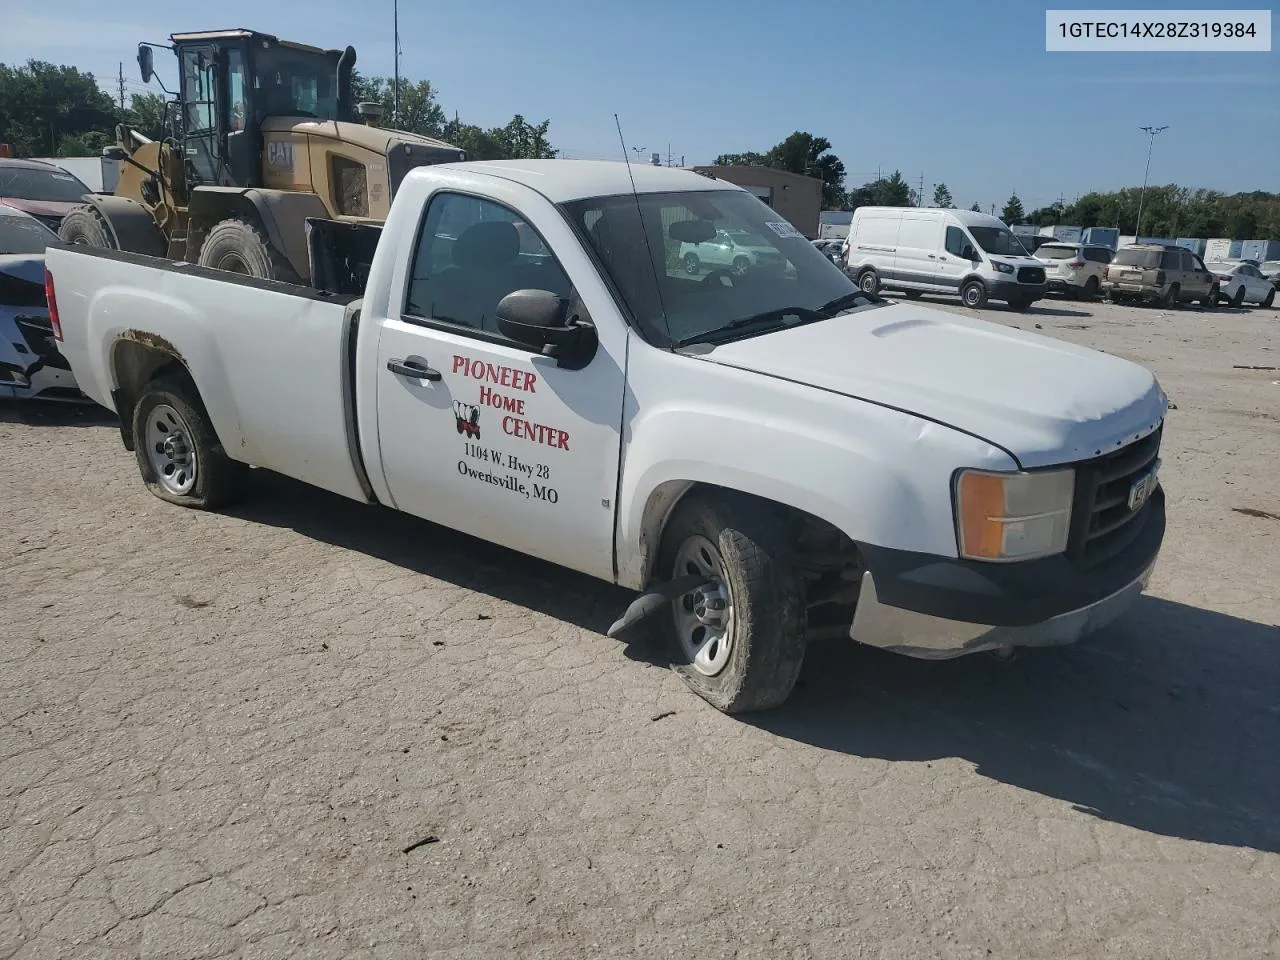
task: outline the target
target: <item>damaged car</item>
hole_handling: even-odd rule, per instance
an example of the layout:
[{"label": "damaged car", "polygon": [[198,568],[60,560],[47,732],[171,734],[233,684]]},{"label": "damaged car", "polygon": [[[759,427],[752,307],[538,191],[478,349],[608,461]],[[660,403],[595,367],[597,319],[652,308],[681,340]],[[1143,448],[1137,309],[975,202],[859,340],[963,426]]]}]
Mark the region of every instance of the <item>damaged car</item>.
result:
[{"label": "damaged car", "polygon": [[58,241],[57,235],[33,216],[0,203],[0,397],[89,402],[77,386],[69,364],[58,349],[46,303],[44,258],[47,245]]}]

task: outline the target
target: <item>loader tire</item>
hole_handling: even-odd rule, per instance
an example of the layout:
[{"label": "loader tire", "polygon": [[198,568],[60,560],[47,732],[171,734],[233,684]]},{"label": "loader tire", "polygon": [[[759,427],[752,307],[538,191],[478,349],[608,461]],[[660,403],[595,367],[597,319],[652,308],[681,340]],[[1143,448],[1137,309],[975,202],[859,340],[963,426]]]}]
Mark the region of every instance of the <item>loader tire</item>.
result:
[{"label": "loader tire", "polygon": [[59,239],[67,243],[109,249],[116,248],[111,232],[99,213],[91,205],[77,206],[64,216],[58,230]]},{"label": "loader tire", "polygon": [[201,246],[198,261],[199,265],[267,280],[298,284],[301,280],[282,255],[273,247],[259,228],[247,220],[237,218],[221,221],[210,230]]}]

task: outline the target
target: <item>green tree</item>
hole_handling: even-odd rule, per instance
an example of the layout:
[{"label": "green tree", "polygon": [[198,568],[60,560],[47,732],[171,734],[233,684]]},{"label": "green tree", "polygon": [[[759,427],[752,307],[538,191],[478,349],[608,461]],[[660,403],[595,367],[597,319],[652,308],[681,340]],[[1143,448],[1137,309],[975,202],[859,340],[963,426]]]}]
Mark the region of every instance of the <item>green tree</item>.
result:
[{"label": "green tree", "polygon": [[1022,203],[1015,192],[1010,197],[1002,209],[1001,220],[1008,225],[1019,224],[1025,219],[1026,215]]},{"label": "green tree", "polygon": [[974,212],[981,212],[981,207],[979,203],[975,201],[971,204],[970,210]]},{"label": "green tree", "polygon": [[164,135],[165,105],[168,99],[158,94],[145,93],[131,95],[130,106],[125,119],[137,132],[153,140],[161,139]]},{"label": "green tree", "polygon": [[411,81],[401,78],[399,119],[395,115],[395,93],[394,78],[356,76],[353,71],[353,90],[356,101],[372,101],[380,104],[384,111],[380,123],[385,126],[435,138],[442,137],[446,124],[446,114],[431,83],[425,80]]},{"label": "green tree", "polygon": [[935,186],[933,197],[933,206],[939,208],[954,208],[955,204],[952,196],[945,183],[940,183]]},{"label": "green tree", "polygon": [[753,165],[760,166],[767,165],[768,155],[754,152],[745,152],[734,154],[722,154],[715,159],[714,164],[718,166],[737,165]]},{"label": "green tree", "polygon": [[23,66],[11,66],[0,63],[0,142],[11,143],[18,156],[56,155],[64,140],[69,149],[89,148],[82,137],[93,132],[106,133],[111,131],[119,113],[112,99],[98,87],[94,76],[69,66],[58,66],[44,61],[30,60]]}]

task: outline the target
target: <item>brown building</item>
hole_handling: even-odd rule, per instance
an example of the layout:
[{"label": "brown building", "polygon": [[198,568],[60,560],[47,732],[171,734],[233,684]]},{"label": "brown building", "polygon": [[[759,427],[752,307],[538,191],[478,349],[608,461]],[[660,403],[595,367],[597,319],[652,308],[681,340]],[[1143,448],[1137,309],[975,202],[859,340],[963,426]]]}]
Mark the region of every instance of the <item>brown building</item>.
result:
[{"label": "brown building", "polygon": [[750,165],[694,166],[696,172],[738,185],[753,193],[787,220],[810,240],[819,236],[819,218],[822,207],[823,180],[768,167]]}]

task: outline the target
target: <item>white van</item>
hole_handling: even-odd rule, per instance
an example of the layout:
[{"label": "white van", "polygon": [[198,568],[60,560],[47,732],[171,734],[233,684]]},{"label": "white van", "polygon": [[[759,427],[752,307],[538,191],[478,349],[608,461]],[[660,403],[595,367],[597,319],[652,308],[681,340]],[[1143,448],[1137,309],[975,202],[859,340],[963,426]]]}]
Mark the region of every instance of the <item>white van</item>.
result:
[{"label": "white van", "polygon": [[842,252],[841,265],[865,292],[874,293],[880,289],[901,290],[913,299],[926,292],[959,295],[967,307],[980,308],[990,299],[1003,300],[1019,311],[1047,294],[1045,265],[1030,256],[1020,241],[1000,219],[983,213],[951,209],[904,207],[861,207],[856,210]]}]

